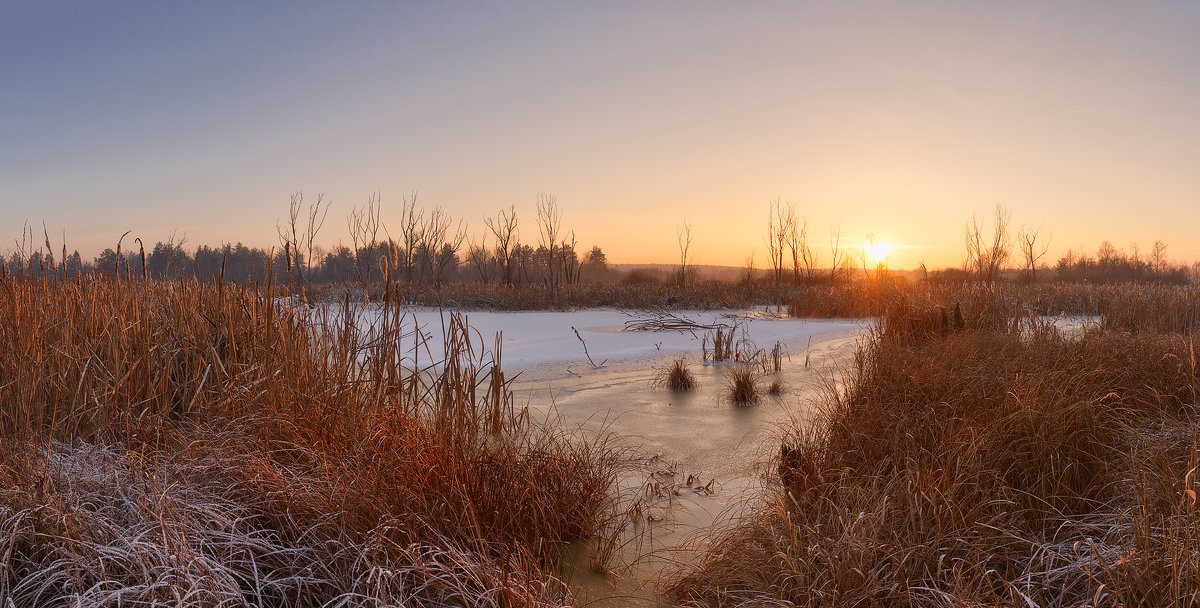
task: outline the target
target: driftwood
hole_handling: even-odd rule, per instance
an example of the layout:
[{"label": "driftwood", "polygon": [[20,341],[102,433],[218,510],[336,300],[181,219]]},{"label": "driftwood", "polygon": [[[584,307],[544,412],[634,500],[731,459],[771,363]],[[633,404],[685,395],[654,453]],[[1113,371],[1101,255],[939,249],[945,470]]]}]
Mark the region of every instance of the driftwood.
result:
[{"label": "driftwood", "polygon": [[693,332],[697,330],[709,331],[721,327],[729,327],[723,323],[703,324],[678,314],[662,309],[654,309],[645,312],[650,317],[634,319],[624,323],[624,331],[668,331]]}]

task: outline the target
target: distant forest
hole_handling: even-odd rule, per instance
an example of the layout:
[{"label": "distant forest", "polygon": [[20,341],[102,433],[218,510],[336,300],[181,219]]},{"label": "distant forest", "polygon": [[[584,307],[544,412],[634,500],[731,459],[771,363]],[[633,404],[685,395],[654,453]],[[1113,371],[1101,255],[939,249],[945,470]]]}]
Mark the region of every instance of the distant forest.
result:
[{"label": "distant forest", "polygon": [[1093,255],[1071,250],[1051,267],[1042,261],[1050,242],[1037,231],[1023,229],[1015,237],[1008,231],[1009,213],[998,205],[990,236],[976,217],[967,226],[963,267],[896,273],[881,265],[869,266],[865,254],[854,257],[835,232],[830,263],[823,264],[807,240],[807,223],[796,215],[794,206],[771,202],[766,234],[771,268],[756,270],[749,260],[746,268],[706,267],[705,278],[691,262],[692,227],[685,222],[679,232],[680,264],[649,265],[622,271],[609,265],[604,251],[596,245],[581,254],[574,232],[564,228],[561,208],[553,195],[538,195],[535,241],[521,241],[515,206],[484,219],[485,232],[477,243],[469,240],[462,220],[455,222],[442,207],[419,208],[415,194],[402,200],[399,226],[385,227],[377,194],[351,212],[345,223],[350,241],[327,250],[314,244],[328,216],[329,204],[321,197],[306,206],[300,193],[292,196],[288,220],[277,225],[279,244],[264,248],[241,244],[201,245],[190,250],[176,235],[147,247],[140,238],[122,238],[88,262],[76,251],[68,255],[65,243],[57,253],[44,229],[44,245],[27,224],[16,247],[1,259],[0,270],[7,274],[76,276],[87,273],[208,281],[218,278],[232,283],[261,284],[271,280],[280,285],[377,284],[384,281],[416,288],[454,283],[489,283],[511,285],[569,285],[583,282],[688,283],[703,278],[730,281],[809,284],[888,276],[895,280],[984,281],[1111,283],[1130,282],[1184,284],[1200,279],[1200,263],[1189,266],[1169,261],[1164,241],[1156,241],[1145,256],[1134,244],[1128,252],[1104,240]]},{"label": "distant forest", "polygon": [[[368,244],[356,252],[343,244],[329,250],[312,265],[300,255],[289,256],[288,248],[252,248],[241,243],[216,246],[200,245],[191,251],[181,243],[157,242],[145,252],[144,265],[141,248],[122,250],[119,264],[116,250],[108,248],[89,262],[76,251],[63,258],[40,250],[30,253],[10,252],[2,266],[11,274],[39,274],[62,273],[70,278],[87,272],[162,278],[193,278],[204,282],[219,277],[234,283],[266,283],[270,266],[276,283],[303,282],[307,284],[380,283],[391,273],[391,280],[412,285],[432,285],[467,282],[500,283],[512,285],[593,282],[668,283],[677,280],[678,272],[669,265],[635,266],[623,271],[607,263],[606,255],[598,245],[580,257],[573,247],[556,247],[552,255],[548,248],[517,244],[506,257],[494,251],[459,250],[446,243],[441,249],[417,248],[410,252],[392,242]],[[1197,278],[1197,269],[1152,257],[1145,258],[1119,250],[1104,241],[1094,256],[1070,251],[1053,266],[1041,266],[1035,279],[1039,281],[1102,283],[1137,282],[1185,285]],[[972,273],[959,267],[939,270],[902,273],[912,277],[944,282],[972,280]],[[746,269],[710,266],[700,277],[746,280]],[[1001,280],[1029,282],[1026,271],[1011,269],[1001,274]],[[841,268],[836,276],[847,280],[864,275],[862,269]],[[753,273],[754,280],[773,280],[767,269]],[[828,282],[827,274],[810,280],[801,276],[801,282]]]}]

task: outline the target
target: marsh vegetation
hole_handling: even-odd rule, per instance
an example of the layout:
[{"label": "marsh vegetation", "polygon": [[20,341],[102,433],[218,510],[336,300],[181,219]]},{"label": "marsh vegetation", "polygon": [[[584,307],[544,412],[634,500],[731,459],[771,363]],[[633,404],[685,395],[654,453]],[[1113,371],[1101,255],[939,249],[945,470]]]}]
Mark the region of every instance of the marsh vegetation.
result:
[{"label": "marsh vegetation", "polygon": [[[155,270],[142,249],[139,273],[118,245],[112,272],[76,268],[50,253],[11,255],[0,277],[0,595],[15,606],[194,605],[327,606],[549,606],[574,604],[579,585],[560,576],[579,554],[600,578],[634,576],[665,581],[653,600],[687,606],[1174,605],[1198,602],[1196,508],[1200,379],[1192,337],[1200,323],[1200,293],[1161,257],[1149,265],[1108,250],[1102,264],[1072,257],[1057,273],[1143,272],[1144,283],[1037,281],[1038,241],[1029,236],[1031,264],[1021,272],[999,266],[1009,256],[975,224],[967,269],[904,278],[882,268],[817,272],[795,217],[775,206],[771,273],[734,282],[700,279],[689,259],[690,230],[680,229],[681,271],[673,280],[587,281],[577,259],[549,257],[528,283],[507,261],[486,281],[456,281],[415,262],[390,243],[376,278],[322,285],[304,262],[316,233],[288,232],[283,255],[255,285],[225,280],[224,270],[205,281]],[[556,398],[535,417],[502,366],[506,338],[472,330],[462,311],[545,310],[532,323],[548,328],[552,314],[574,319],[560,338],[590,361],[554,378],[596,376],[595,393],[580,389],[562,402],[585,406],[555,419]],[[813,344],[761,333],[761,324],[829,317],[874,318],[867,339],[838,367],[810,366]],[[676,504],[738,512],[738,517],[691,537],[689,557],[648,572],[634,547],[670,548],[638,538],[679,513]],[[647,406],[620,423],[591,424],[618,409],[588,400],[635,381],[667,395],[652,404],[625,392],[605,396]],[[548,198],[539,208],[547,253],[563,239],[556,208]],[[652,434],[685,455],[668,462],[628,439]],[[797,368],[825,376],[823,396],[793,385]],[[437,305],[440,331],[426,331],[416,323],[417,304]],[[355,211],[364,250],[372,250],[373,208]],[[562,363],[561,342],[531,340],[545,364]],[[638,349],[617,348],[618,338],[644,333]],[[834,327],[843,340],[861,330],[850,323]],[[1060,319],[1089,319],[1066,332]],[[435,213],[435,228],[450,230],[447,217]],[[690,410],[701,392],[714,403]],[[700,464],[721,472],[701,481]]]},{"label": "marsh vegetation", "polygon": [[0,280],[0,439],[0,595],[15,606],[195,605],[327,606],[444,605],[546,606],[570,602],[569,590],[548,574],[570,544],[608,538],[615,519],[611,497],[620,454],[601,438],[584,438],[551,426],[532,424],[525,410],[513,403],[497,357],[481,351],[457,316],[449,323],[441,359],[415,368],[400,362],[422,349],[400,306],[387,305],[379,322],[364,330],[351,323],[350,303],[335,317],[279,305],[273,293],[226,285],[102,277],[57,279],[10,276]]},{"label": "marsh vegetation", "polygon": [[844,606],[867,605],[1112,606],[1189,605],[1198,601],[1196,481],[1200,419],[1196,350],[1190,332],[1177,331],[1195,291],[1164,292],[1132,286],[1118,290],[1097,290],[1089,295],[1115,298],[1113,307],[1102,307],[1102,326],[1071,337],[1021,311],[1020,298],[997,289],[979,293],[964,306],[967,329],[946,335],[910,332],[923,310],[903,301],[892,306],[860,351],[846,383],[819,402],[821,414],[788,429],[767,473],[776,480],[756,515],[718,536],[701,563],[681,569],[667,588],[675,602],[689,606]]}]

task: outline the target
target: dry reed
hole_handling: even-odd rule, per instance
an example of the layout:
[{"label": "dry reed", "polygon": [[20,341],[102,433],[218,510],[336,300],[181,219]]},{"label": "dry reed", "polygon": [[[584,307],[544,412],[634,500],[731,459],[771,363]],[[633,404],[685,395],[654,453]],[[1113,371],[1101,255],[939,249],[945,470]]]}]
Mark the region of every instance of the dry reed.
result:
[{"label": "dry reed", "polygon": [[614,523],[613,496],[618,454],[605,440],[584,440],[551,427],[532,425],[526,412],[514,406],[497,355],[472,342],[464,320],[450,316],[442,360],[433,361],[396,300],[387,298],[372,321],[348,301],[314,310],[292,306],[269,289],[253,290],[224,285],[103,278],[47,279],[7,276],[0,283],[0,550],[0,597],[16,606],[151,605],[369,606],[396,605],[544,606],[570,602],[568,592],[547,573],[570,543],[596,538]]},{"label": "dry reed", "polygon": [[713,541],[700,565],[682,568],[666,587],[678,604],[689,606],[943,606],[1135,606],[1194,605],[1200,598],[1200,508],[1196,505],[1200,380],[1191,339],[1173,333],[1088,331],[1070,338],[1044,326],[1032,332],[1015,332],[997,311],[1012,311],[999,293],[975,299],[963,298],[969,330],[913,341],[887,329],[906,326],[905,311],[920,311],[920,304],[890,310],[841,388],[831,388],[818,418],[791,431],[777,470],[783,483],[757,514]]}]

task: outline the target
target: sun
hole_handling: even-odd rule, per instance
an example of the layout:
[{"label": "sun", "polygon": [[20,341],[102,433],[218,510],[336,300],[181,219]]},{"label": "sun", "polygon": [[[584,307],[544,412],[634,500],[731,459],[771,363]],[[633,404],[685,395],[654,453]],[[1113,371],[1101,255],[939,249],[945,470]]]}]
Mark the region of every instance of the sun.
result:
[{"label": "sun", "polygon": [[886,262],[888,256],[893,248],[889,243],[878,241],[876,242],[863,245],[868,258],[873,264],[881,264]]}]

